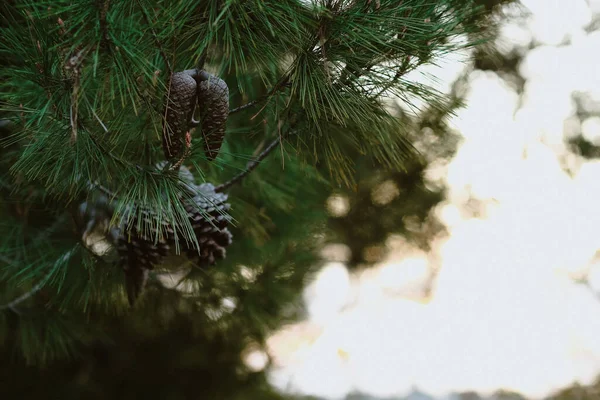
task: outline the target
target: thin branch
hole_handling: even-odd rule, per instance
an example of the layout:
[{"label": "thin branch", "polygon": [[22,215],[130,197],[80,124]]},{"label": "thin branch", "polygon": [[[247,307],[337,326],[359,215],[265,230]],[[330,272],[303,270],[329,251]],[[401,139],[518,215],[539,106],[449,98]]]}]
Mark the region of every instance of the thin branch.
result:
[{"label": "thin branch", "polygon": [[[234,108],[229,111],[229,115],[242,111],[246,109],[254,106],[261,103],[266,100],[270,98],[278,91],[288,86],[289,81],[292,71],[291,69],[286,72],[270,91],[266,94],[241,106]],[[308,47],[308,51],[312,51],[319,43],[319,37],[317,36],[314,41]],[[297,56],[292,64],[294,64],[298,58]]]},{"label": "thin branch", "polygon": [[92,189],[97,189],[99,190],[109,197],[109,198],[116,199],[118,198],[116,194],[109,189],[95,181],[95,182],[88,181],[88,186]]},{"label": "thin branch", "polygon": [[286,86],[288,82],[289,76],[285,75],[268,93],[258,98],[238,107],[234,108],[229,111],[229,115],[239,112],[254,106],[263,102],[267,100],[273,96],[277,92]]},{"label": "thin branch", "polygon": [[110,43],[110,39],[107,20],[107,16],[108,10],[110,6],[110,0],[103,0],[102,4],[102,8],[100,10],[100,25],[102,33],[102,40],[106,43]]},{"label": "thin branch", "polygon": [[284,139],[292,133],[291,131],[287,131],[286,133],[279,135],[279,137],[270,143],[259,155],[256,159],[251,161],[246,164],[246,169],[228,181],[215,187],[215,192],[221,192],[227,189],[240,181],[257,168],[261,161],[265,159]]},{"label": "thin branch", "polygon": [[372,98],[376,99],[380,97],[384,93],[392,87],[397,84],[401,77],[406,74],[410,66],[411,56],[409,55],[404,59],[402,67],[398,69],[392,79],[385,84],[383,86]]},{"label": "thin branch", "polygon": [[[78,134],[79,99],[81,86],[81,68],[84,60],[91,48],[88,46],[83,47],[79,46],[75,49],[76,53],[70,55],[65,63],[63,67],[64,73],[68,77],[72,84],[71,97],[71,103],[69,111],[69,117],[71,132],[71,145],[76,142]],[[64,22],[59,16],[58,21],[60,28],[61,35],[68,35],[67,31],[64,28]],[[68,56],[68,50],[62,47],[61,52]],[[42,51],[38,40],[38,50]]]},{"label": "thin branch", "polygon": [[243,105],[230,110],[229,115],[242,111],[255,105],[267,99],[271,95],[271,91],[270,93],[257,99],[251,101]]},{"label": "thin branch", "polygon": [[81,74],[81,66],[84,58],[89,50],[84,48],[68,60],[65,66],[65,70],[71,71],[72,90],[71,97],[70,117],[71,135],[71,144],[75,143],[77,139],[78,131],[79,98]]},{"label": "thin branch", "polygon": [[77,115],[78,115],[76,99],[76,94],[78,87],[78,79],[77,79],[73,90],[72,99],[73,103],[70,108],[70,115],[71,137],[71,144],[75,143],[77,139]]}]

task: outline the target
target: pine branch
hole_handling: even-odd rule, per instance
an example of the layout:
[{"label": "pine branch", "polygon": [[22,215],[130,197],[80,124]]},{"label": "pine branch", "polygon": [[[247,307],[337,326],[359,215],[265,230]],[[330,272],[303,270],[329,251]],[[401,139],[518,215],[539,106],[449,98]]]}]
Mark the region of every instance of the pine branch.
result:
[{"label": "pine branch", "polygon": [[[215,191],[221,192],[236,184],[257,168],[261,161],[263,161],[286,137],[290,136],[292,132],[288,131],[271,142],[255,159],[248,162],[246,166],[246,169],[228,181],[215,187]],[[88,187],[97,189],[112,199],[118,199],[117,194],[99,183],[88,181]]]}]

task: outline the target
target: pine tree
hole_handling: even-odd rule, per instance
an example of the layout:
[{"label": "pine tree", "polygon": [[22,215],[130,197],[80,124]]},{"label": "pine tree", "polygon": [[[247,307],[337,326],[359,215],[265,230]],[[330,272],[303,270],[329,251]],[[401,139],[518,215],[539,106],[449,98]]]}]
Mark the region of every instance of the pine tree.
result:
[{"label": "pine tree", "polygon": [[[415,123],[389,104],[392,97],[409,105],[414,97],[426,100],[432,113],[443,116],[457,106],[427,86],[406,80],[405,74],[450,52],[477,43],[491,8],[477,6],[483,2],[459,0],[314,0],[218,0],[173,2],[100,0],[12,0],[0,5],[0,110],[2,142],[0,162],[0,337],[4,342],[3,352],[29,364],[54,366],[45,372],[48,386],[57,378],[71,381],[56,393],[69,397],[75,380],[109,383],[118,354],[135,356],[145,373],[128,372],[119,378],[121,383],[101,390],[82,383],[74,395],[165,398],[172,393],[187,396],[197,392],[199,379],[208,398],[277,398],[267,387],[263,376],[243,368],[239,355],[250,344],[262,345],[268,332],[302,312],[296,300],[315,263],[328,220],[323,204],[332,191],[352,193],[364,182],[391,176],[401,186],[417,182],[426,160],[413,148]],[[165,366],[178,359],[175,389],[164,387]],[[57,371],[71,362],[65,356],[80,357],[74,375],[67,379]],[[439,201],[441,194],[426,192],[422,211]],[[369,236],[379,241],[390,228],[375,225]],[[357,234],[351,238],[359,255],[365,239]],[[94,370],[94,379],[78,375],[87,368]],[[219,379],[198,378],[199,370]],[[8,369],[2,378],[18,381]]]}]

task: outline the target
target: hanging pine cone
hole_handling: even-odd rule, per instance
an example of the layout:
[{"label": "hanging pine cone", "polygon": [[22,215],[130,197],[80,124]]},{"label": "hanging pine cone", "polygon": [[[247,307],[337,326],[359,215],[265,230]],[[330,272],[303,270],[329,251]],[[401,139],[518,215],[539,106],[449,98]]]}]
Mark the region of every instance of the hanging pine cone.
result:
[{"label": "hanging pine cone", "polygon": [[[108,198],[103,194],[92,200],[84,202],[78,207],[77,220],[82,242],[90,251],[108,262],[117,262],[125,273],[127,294],[129,302],[132,306],[144,288],[148,278],[149,271],[162,262],[163,258],[168,254],[170,247],[166,239],[161,239],[156,244],[152,235],[142,235],[136,228],[137,218],[134,218],[130,232],[126,232],[125,227],[111,227],[110,222],[113,216],[114,209]],[[146,223],[152,220],[151,214],[143,211],[142,217]],[[164,230],[172,233],[168,226],[163,226]],[[112,243],[112,251],[108,252],[106,250],[111,248]],[[104,242],[106,246],[99,246]]]},{"label": "hanging pine cone", "polygon": [[229,92],[227,84],[221,79],[217,77],[211,76],[208,80],[200,82],[198,89],[198,104],[202,114],[201,123],[202,132],[204,139],[204,148],[207,159],[212,160],[217,156],[224,138],[226,123],[229,112]]},{"label": "hanging pine cone", "polygon": [[164,154],[167,160],[174,162],[182,160],[188,150],[190,145],[188,136],[190,131],[194,108],[197,96],[197,82],[188,72],[184,71],[172,74],[170,86],[167,97],[165,101],[165,118],[163,128],[162,142]]},{"label": "hanging pine cone", "polygon": [[[144,289],[147,281],[150,270],[153,270],[155,265],[160,265],[170,251],[169,238],[172,234],[172,230],[167,224],[163,224],[162,230],[165,235],[155,240],[154,232],[144,234],[137,229],[137,218],[134,218],[131,225],[131,230],[121,229],[114,229],[111,231],[117,251],[119,255],[119,263],[125,274],[127,295],[130,305],[133,305]],[[141,215],[145,224],[150,224],[155,223],[153,214],[144,210]]]},{"label": "hanging pine cone", "polygon": [[231,205],[227,201],[227,195],[222,193],[215,192],[215,188],[211,183],[207,183],[196,186],[196,194],[191,200],[184,203],[185,208],[188,213],[192,227],[199,245],[199,250],[192,248],[188,248],[187,255],[192,259],[196,259],[200,266],[214,265],[217,259],[224,259],[226,255],[226,247],[232,243],[232,236],[227,227],[231,219],[227,212]]}]

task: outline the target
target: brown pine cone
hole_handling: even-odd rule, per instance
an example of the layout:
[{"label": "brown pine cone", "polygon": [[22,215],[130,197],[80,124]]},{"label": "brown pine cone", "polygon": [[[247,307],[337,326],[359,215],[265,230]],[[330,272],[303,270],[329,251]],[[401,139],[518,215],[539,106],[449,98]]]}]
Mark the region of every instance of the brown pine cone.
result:
[{"label": "brown pine cone", "polygon": [[204,142],[204,148],[207,159],[212,160],[216,158],[221,147],[225,134],[226,123],[229,112],[229,92],[227,84],[221,79],[217,77],[211,76],[208,80],[200,82],[198,89],[198,104],[201,111],[201,125]]},{"label": "brown pine cone", "polygon": [[119,254],[121,267],[125,273],[127,294],[130,305],[133,305],[144,289],[147,281],[150,270],[154,269],[154,265],[159,265],[168,254],[170,247],[165,241],[160,241],[155,243],[151,240],[144,239],[140,237],[133,237],[128,240],[125,236],[121,236],[117,242],[117,250]]},{"label": "brown pine cone", "polygon": [[191,128],[191,123],[197,95],[197,85],[196,80],[186,71],[174,73],[172,76],[169,90],[165,102],[165,106],[162,142],[163,150],[166,159],[170,161],[175,162],[182,160],[188,150],[190,145],[188,135]]},{"label": "brown pine cone", "polygon": [[156,226],[156,217],[150,211],[142,211],[139,216],[143,219],[141,232],[137,226],[138,218],[137,214],[126,228],[124,225],[121,229],[116,228],[111,231],[117,252],[119,256],[119,263],[125,274],[127,295],[130,305],[133,305],[144,289],[147,281],[150,270],[153,270],[156,265],[160,265],[168,254],[170,250],[170,237],[172,237],[173,231],[171,227],[166,223],[162,223],[161,233],[165,236],[155,239],[155,228],[153,232],[146,232],[145,229]]}]

